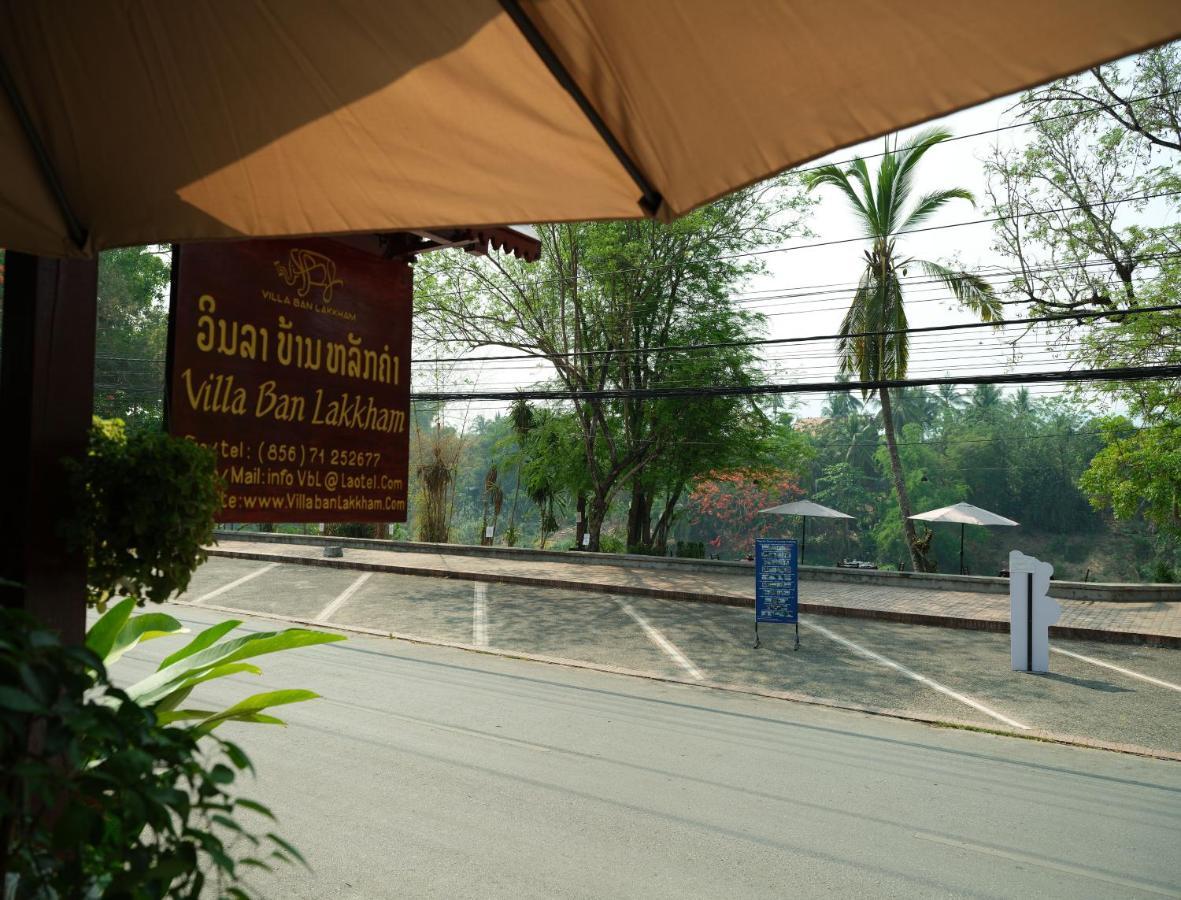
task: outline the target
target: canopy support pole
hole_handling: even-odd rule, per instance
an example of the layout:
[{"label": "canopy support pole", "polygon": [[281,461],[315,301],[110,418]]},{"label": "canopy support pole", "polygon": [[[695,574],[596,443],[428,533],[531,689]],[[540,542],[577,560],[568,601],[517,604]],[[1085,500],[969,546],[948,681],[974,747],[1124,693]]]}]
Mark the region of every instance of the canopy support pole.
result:
[{"label": "canopy support pole", "polygon": [[965,523],[961,523],[961,537],[959,566],[960,574],[965,575],[964,554],[965,526]]},{"label": "canopy support pole", "polygon": [[806,530],[807,516],[802,516],[802,529],[800,555],[800,564],[803,564],[804,553],[806,549]]},{"label": "canopy support pole", "polygon": [[517,0],[500,0],[500,4],[555,79],[571,96],[590,123],[641,191],[640,206],[648,216],[654,216],[662,203],[662,197],[621,144],[571,74]]},{"label": "canopy support pole", "polygon": [[86,451],[93,406],[96,315],[97,260],[60,260],[10,251],[6,254],[2,344],[0,351],[0,421],[4,421],[4,438],[0,443],[0,469],[5,475],[3,513],[0,517],[0,580],[0,604],[10,608],[21,608],[59,632],[66,643],[81,644],[85,636],[86,552],[65,549],[61,521],[75,510],[62,460],[81,457]]},{"label": "canopy support pole", "polygon": [[71,240],[79,250],[84,249],[88,238],[88,233],[75,214],[69,202],[59,176],[29,112],[2,57],[0,57],[0,85],[7,97],[50,191],[62,216]]}]

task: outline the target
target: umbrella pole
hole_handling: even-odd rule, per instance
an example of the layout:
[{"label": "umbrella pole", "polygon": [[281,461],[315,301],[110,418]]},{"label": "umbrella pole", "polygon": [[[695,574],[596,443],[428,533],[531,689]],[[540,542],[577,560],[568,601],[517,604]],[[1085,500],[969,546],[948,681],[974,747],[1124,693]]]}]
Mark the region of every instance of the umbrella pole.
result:
[{"label": "umbrella pole", "polygon": [[965,524],[961,522],[961,535],[960,558],[960,574],[965,575],[964,558],[964,546]]},{"label": "umbrella pole", "polygon": [[804,552],[806,548],[806,528],[807,516],[802,516],[802,539],[800,551],[800,564],[803,563]]}]

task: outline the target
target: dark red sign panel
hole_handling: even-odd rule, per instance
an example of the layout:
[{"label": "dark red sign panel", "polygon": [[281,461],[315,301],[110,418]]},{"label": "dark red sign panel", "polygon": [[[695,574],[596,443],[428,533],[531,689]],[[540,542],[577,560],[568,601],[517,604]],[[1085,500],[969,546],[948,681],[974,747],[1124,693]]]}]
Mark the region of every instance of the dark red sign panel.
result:
[{"label": "dark red sign panel", "polygon": [[390,261],[328,238],[205,243],[184,245],[177,250],[169,416],[169,431],[214,448],[228,491],[221,521],[248,522],[406,521],[412,274],[406,262]]}]

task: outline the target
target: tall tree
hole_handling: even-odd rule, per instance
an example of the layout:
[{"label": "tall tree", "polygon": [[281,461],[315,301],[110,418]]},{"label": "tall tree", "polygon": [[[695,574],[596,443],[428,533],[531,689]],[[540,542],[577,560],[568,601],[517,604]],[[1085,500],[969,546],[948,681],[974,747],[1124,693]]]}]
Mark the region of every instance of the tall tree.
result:
[{"label": "tall tree", "polygon": [[1002,406],[1003,396],[999,388],[992,384],[982,383],[973,386],[968,398],[969,409],[975,416],[987,416],[999,410]]},{"label": "tall tree", "polygon": [[[864,254],[865,267],[849,309],[842,323],[839,348],[841,371],[869,382],[906,378],[908,365],[909,337],[901,276],[912,265],[947,287],[960,304],[989,322],[999,317],[1001,306],[989,283],[977,275],[928,260],[901,255],[897,248],[897,233],[918,227],[954,199],[976,202],[968,190],[958,187],[935,190],[914,198],[914,171],[929,149],[951,137],[950,132],[938,128],[921,131],[900,147],[888,139],[875,177],[863,159],[857,157],[846,170],[834,165],[824,166],[806,176],[810,189],[828,185],[841,191],[871,244]],[[878,388],[882,427],[886,438],[892,478],[911,561],[917,571],[929,569],[913,525],[908,491],[896,440],[894,414],[889,389]]]},{"label": "tall tree", "polygon": [[[996,247],[1011,258],[1016,272],[1010,288],[1036,311],[1107,312],[1103,319],[1068,321],[1057,326],[1078,362],[1089,367],[1148,366],[1178,363],[1181,317],[1175,309],[1144,313],[1143,308],[1177,304],[1181,284],[1181,43],[1173,43],[1057,82],[1023,95],[1018,108],[1027,124],[1028,144],[1016,151],[995,150],[988,165],[989,189],[998,219],[995,229]],[[1079,392],[1090,402],[1127,410],[1132,419],[1116,418],[1101,429],[1106,447],[1093,461],[1081,484],[1097,508],[1109,508],[1119,520],[1143,517],[1161,532],[1181,535],[1176,460],[1181,457],[1181,390],[1173,380],[1104,383]]]},{"label": "tall tree", "polygon": [[[839,390],[827,393],[823,409],[824,415],[833,419],[843,419],[863,414],[865,405],[862,401],[855,397],[853,393],[847,390]],[[850,377],[845,373],[840,373],[837,378],[838,382],[847,383]]]},{"label": "tall tree", "polygon": [[[472,347],[505,346],[549,364],[555,386],[579,394],[571,402],[581,437],[581,465],[591,485],[585,501],[590,550],[598,548],[601,529],[612,499],[624,486],[633,485],[634,522],[650,522],[655,508],[653,490],[664,491],[665,509],[683,493],[684,481],[698,473],[681,470],[671,482],[655,485],[643,474],[659,460],[667,465],[671,455],[698,456],[695,447],[727,440],[726,423],[750,409],[749,401],[720,397],[691,398],[674,403],[632,396],[632,392],[667,386],[738,384],[751,377],[755,360],[749,348],[733,345],[759,329],[762,318],[742,309],[730,299],[735,288],[762,267],[759,257],[742,254],[800,230],[800,214],[810,203],[793,182],[781,180],[736,193],[667,225],[651,221],[565,224],[538,226],[543,248],[541,263],[529,264],[493,254],[483,259],[443,252],[419,263],[416,296],[418,324],[431,337]],[[667,348],[702,345],[708,348],[672,351]],[[625,392],[623,398],[602,395],[608,390]]]},{"label": "tall tree", "polygon": [[1152,214],[1164,206],[1177,210],[1181,174],[1176,166],[1181,152],[1181,43],[1146,51],[1133,61],[1102,66],[1023,95],[1017,107],[1028,138],[1023,146],[1009,151],[996,146],[987,162],[988,190],[996,220],[995,247],[1011,259],[1016,270],[1010,287],[1038,313],[1070,311],[1103,312],[1143,305],[1142,291],[1156,279],[1161,260],[1181,252],[1181,238],[1174,218]]}]

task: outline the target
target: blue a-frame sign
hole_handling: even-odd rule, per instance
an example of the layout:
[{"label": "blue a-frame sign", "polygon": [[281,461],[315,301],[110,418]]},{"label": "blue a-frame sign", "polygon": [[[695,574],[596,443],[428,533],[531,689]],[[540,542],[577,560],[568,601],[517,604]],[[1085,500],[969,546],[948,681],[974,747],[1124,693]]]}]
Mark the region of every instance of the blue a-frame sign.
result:
[{"label": "blue a-frame sign", "polygon": [[756,636],[755,648],[759,647],[758,632],[758,623],[796,624],[796,649],[799,645],[798,628],[798,541],[790,539],[757,539],[755,548],[756,608],[755,632]]}]

